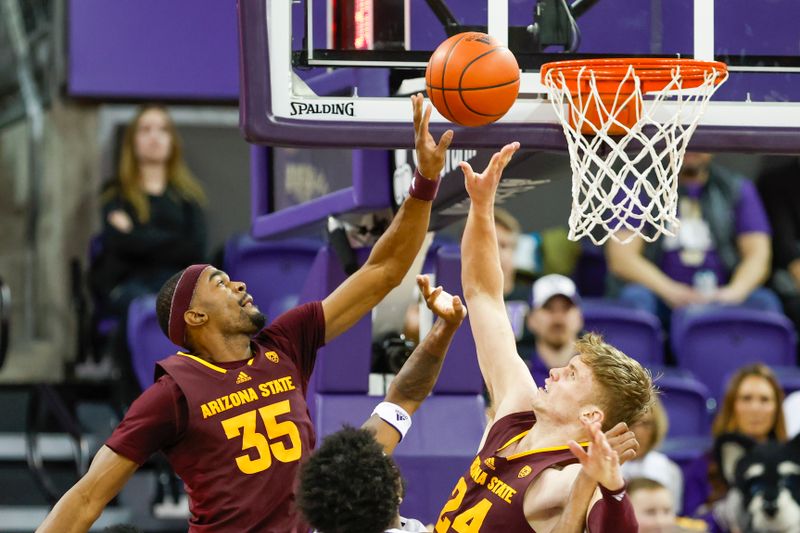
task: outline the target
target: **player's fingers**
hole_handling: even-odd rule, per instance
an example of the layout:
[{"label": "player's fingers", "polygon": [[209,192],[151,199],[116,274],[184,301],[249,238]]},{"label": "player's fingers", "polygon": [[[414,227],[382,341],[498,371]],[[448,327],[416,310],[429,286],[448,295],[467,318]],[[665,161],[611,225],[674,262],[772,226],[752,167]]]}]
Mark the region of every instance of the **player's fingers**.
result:
[{"label": "player's fingers", "polygon": [[428,275],[416,275],[416,281],[421,294],[425,295],[427,291],[426,290],[429,285],[430,281]]},{"label": "player's fingers", "polygon": [[584,449],[576,442],[573,440],[569,440],[568,445],[569,449],[582,464],[588,460],[588,455]]},{"label": "player's fingers", "polygon": [[451,143],[454,135],[453,130],[448,130],[443,133],[437,146],[436,151],[442,154],[447,150]]},{"label": "player's fingers", "polygon": [[422,119],[420,127],[420,132],[421,136],[428,136],[428,127],[429,121],[432,111],[432,106],[428,105],[425,109]]},{"label": "player's fingers", "polygon": [[464,174],[465,178],[465,181],[471,181],[474,176],[474,172],[470,164],[465,161],[459,162],[459,166]]},{"label": "player's fingers", "polygon": [[431,293],[427,299],[428,301],[428,305],[432,307],[434,303],[440,294],[442,293],[443,289],[440,285],[439,287],[435,288],[432,293]]},{"label": "player's fingers", "polygon": [[632,460],[636,458],[637,454],[634,450],[627,450],[620,454],[619,457],[619,462],[622,463]]},{"label": "player's fingers", "polygon": [[411,98],[413,110],[413,117],[415,132],[419,133],[419,129],[422,115],[422,97],[420,93],[413,95],[412,94]]},{"label": "player's fingers", "polygon": [[606,433],[606,437],[610,440],[615,437],[621,436],[628,431],[628,427],[624,422],[620,422],[608,431]]}]

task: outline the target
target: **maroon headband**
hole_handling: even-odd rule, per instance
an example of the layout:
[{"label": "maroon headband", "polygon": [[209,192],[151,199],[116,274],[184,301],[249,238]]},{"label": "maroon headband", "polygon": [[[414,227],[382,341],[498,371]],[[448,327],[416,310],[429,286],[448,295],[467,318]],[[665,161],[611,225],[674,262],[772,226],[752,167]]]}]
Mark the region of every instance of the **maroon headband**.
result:
[{"label": "maroon headband", "polygon": [[206,264],[195,264],[186,268],[178,281],[171,301],[168,327],[169,335],[169,339],[176,345],[185,347],[186,324],[184,318],[184,314],[189,308],[197,282],[202,272],[212,265]]}]

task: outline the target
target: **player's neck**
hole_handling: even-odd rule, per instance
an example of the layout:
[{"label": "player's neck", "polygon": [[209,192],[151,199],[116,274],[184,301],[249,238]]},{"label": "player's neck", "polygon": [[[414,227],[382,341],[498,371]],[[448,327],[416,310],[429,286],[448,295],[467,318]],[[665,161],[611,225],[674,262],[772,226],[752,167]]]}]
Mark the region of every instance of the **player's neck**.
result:
[{"label": "player's neck", "polygon": [[582,432],[579,423],[574,425],[566,424],[562,421],[555,421],[546,416],[540,416],[537,412],[537,419],[536,423],[528,433],[520,442],[516,454],[521,452],[566,445],[569,440],[576,440]]},{"label": "player's neck", "polygon": [[221,363],[239,361],[249,359],[252,355],[250,345],[250,337],[245,334],[236,334],[238,335],[221,336],[223,335],[208,336],[197,341],[193,354],[207,361]]}]

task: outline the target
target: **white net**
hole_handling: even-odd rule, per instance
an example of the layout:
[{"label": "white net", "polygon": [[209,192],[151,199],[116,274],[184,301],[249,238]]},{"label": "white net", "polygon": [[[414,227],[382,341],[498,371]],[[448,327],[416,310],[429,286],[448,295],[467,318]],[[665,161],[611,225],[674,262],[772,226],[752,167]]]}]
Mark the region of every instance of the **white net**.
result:
[{"label": "white net", "polygon": [[[677,227],[678,173],[689,141],[710,98],[727,76],[725,69],[710,68],[686,85],[679,66],[673,66],[662,90],[643,94],[642,81],[632,64],[620,80],[615,94],[601,95],[594,71],[586,66],[566,77],[560,69],[546,71],[543,82],[550,88],[550,99],[563,126],[570,154],[572,175],[572,206],[569,222],[569,239],[576,240],[587,235],[595,244],[601,245],[610,237],[621,242],[628,242],[638,235],[651,243],[662,234],[673,235]],[[609,81],[602,80],[605,91]],[[633,119],[625,117],[634,112]]]}]

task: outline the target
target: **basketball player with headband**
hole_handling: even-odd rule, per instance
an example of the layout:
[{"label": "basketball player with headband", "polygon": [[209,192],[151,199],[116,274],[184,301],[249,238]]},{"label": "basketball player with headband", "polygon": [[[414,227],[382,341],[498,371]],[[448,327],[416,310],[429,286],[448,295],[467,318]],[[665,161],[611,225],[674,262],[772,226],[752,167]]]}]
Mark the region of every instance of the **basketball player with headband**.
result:
[{"label": "basketball player with headband", "polygon": [[[650,407],[655,393],[649,373],[638,363],[606,343],[597,335],[588,334],[576,343],[577,353],[564,368],[554,368],[540,388],[517,353],[514,335],[503,303],[503,282],[493,217],[495,195],[502,172],[520,145],[512,142],[495,155],[482,175],[474,172],[467,162],[461,163],[471,204],[462,241],[462,282],[480,367],[496,412],[485,433],[477,455],[467,472],[457,482],[436,523],[435,532],[463,531],[468,524],[471,531],[543,532],[562,531],[563,520],[575,510],[589,508],[586,525],[590,531],[636,532],[638,527],[619,467],[621,461],[636,455],[633,448],[618,455],[603,444],[600,431],[621,422],[633,423]],[[591,461],[594,453],[602,453],[604,461]]]},{"label": "basketball player with headband", "polygon": [[185,350],[157,363],[155,383],[134,402],[123,420],[96,455],[87,474],[62,497],[37,531],[66,533],[87,531],[108,503],[152,453],[162,450],[185,484],[190,501],[190,533],[209,532],[304,533],[308,530],[295,506],[294,482],[301,460],[310,454],[316,441],[305,398],[307,384],[313,370],[317,350],[355,324],[401,282],[423,243],[445,156],[453,134],[447,130],[437,144],[427,129],[431,108],[423,109],[423,96],[412,96],[418,169],[407,198],[363,266],[323,300],[302,305],[276,318],[269,326],[242,282],[233,281],[223,272],[210,265],[193,265],[167,280],[157,299],[158,320],[166,335]]}]

